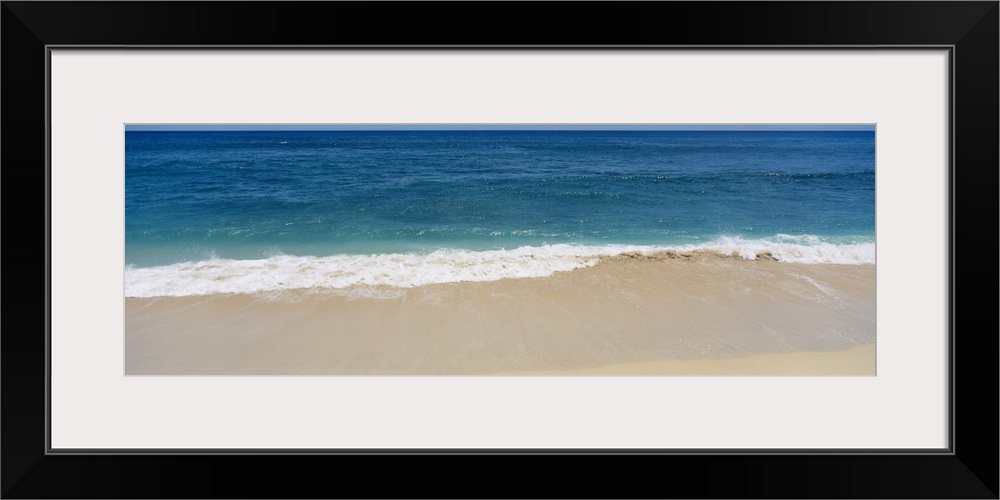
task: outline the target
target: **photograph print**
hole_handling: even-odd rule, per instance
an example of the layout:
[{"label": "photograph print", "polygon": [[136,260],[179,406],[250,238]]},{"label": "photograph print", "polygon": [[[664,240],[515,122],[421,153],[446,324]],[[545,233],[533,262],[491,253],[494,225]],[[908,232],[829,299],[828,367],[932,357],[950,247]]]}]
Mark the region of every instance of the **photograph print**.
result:
[{"label": "photograph print", "polygon": [[875,125],[739,125],[242,125],[125,125],[124,375],[745,376],[768,375],[876,375]]}]

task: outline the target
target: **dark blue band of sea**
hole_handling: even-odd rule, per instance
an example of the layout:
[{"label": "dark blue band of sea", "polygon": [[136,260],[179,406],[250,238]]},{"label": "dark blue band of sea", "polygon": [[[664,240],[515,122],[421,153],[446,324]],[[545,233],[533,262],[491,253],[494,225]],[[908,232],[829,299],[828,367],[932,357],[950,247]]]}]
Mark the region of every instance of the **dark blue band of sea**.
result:
[{"label": "dark blue band of sea", "polygon": [[277,251],[301,255],[424,252],[439,248],[485,249],[561,243],[689,244],[709,241],[722,235],[756,238],[780,234],[821,236],[840,242],[873,237],[875,216],[874,132],[426,131],[251,131],[253,132],[127,132],[125,210],[127,263],[141,267],[209,257],[263,258]]}]

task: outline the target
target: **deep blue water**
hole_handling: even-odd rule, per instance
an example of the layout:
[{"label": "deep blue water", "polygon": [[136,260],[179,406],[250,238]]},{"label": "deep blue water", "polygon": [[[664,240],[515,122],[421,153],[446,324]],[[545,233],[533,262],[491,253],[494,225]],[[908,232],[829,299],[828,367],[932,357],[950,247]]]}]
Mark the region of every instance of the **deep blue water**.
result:
[{"label": "deep blue water", "polygon": [[835,245],[875,241],[875,132],[435,131],[144,132],[127,131],[125,143],[125,264],[143,267],[212,258],[259,259],[275,255],[324,256],[341,254],[428,253],[440,248],[479,250],[560,244],[698,245],[724,236],[751,239],[810,235]]}]

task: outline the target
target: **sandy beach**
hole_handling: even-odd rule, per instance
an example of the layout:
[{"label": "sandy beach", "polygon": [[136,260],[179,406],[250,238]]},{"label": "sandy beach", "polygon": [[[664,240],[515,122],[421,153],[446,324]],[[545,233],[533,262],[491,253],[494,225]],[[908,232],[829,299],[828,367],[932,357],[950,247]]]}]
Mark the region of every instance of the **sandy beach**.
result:
[{"label": "sandy beach", "polygon": [[875,375],[875,265],[804,264],[777,262],[763,255],[755,261],[698,252],[691,254],[622,255],[604,258],[598,265],[543,277],[425,285],[411,288],[377,287],[153,298],[125,298],[124,369],[125,375]]}]

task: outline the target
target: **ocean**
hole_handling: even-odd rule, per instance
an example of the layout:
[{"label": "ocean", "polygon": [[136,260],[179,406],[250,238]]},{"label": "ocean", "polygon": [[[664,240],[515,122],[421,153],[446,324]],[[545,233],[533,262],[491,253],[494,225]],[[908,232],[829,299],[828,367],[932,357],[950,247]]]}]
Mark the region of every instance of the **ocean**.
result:
[{"label": "ocean", "polygon": [[780,261],[806,263],[873,264],[875,260],[875,131],[739,131],[615,130],[483,130],[173,131],[125,130],[125,292],[128,297],[177,296],[370,286],[411,287],[434,283],[539,277],[599,264],[601,257],[627,252],[707,250],[753,260],[765,254]]}]

